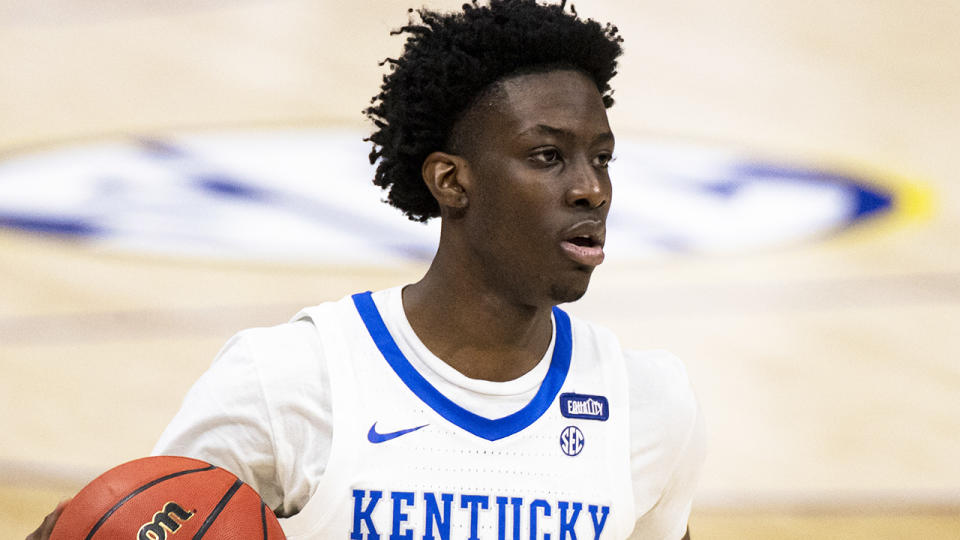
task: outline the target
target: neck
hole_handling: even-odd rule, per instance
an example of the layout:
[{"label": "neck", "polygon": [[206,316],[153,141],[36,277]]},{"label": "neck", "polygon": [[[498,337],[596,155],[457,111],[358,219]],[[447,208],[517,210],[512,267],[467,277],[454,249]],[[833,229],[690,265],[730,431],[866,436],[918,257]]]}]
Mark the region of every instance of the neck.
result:
[{"label": "neck", "polygon": [[468,377],[493,381],[505,381],[514,379],[529,371],[538,363],[549,346],[552,333],[551,304],[533,306],[520,301],[508,292],[486,283],[476,275],[476,266],[464,268],[465,257],[451,256],[443,250],[443,242],[430,268],[421,280],[403,289],[403,304],[406,315],[417,336],[431,352]]}]

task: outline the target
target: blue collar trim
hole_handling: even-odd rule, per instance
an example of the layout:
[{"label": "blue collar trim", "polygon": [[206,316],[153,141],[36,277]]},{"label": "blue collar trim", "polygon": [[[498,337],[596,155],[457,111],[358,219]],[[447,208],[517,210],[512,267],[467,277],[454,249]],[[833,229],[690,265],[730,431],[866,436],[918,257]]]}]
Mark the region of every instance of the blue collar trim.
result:
[{"label": "blue collar trim", "polygon": [[530,426],[546,412],[558,394],[568,374],[572,353],[572,340],[569,316],[563,311],[554,306],[553,313],[556,326],[556,336],[549,370],[537,393],[531,401],[519,411],[498,419],[491,419],[477,415],[461,407],[442,394],[417,372],[402,353],[387,329],[369,292],[354,294],[352,298],[359,314],[376,346],[390,366],[411,391],[435,411],[450,422],[479,437],[493,441],[512,435]]}]

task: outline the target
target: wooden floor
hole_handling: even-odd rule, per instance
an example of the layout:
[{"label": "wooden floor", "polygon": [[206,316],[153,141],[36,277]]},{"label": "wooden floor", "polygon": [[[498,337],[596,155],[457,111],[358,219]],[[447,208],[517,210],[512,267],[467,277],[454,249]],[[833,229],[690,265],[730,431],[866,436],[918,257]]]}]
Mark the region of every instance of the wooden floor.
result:
[{"label": "wooden floor", "polygon": [[[956,249],[960,223],[960,4],[946,1],[664,2],[616,0],[578,5],[580,14],[616,22],[627,39],[611,120],[618,135],[710,140],[801,163],[870,172],[883,179],[908,179],[933,201],[929,211],[879,222],[820,240],[735,255],[667,258],[645,263],[611,261],[597,272],[589,295],[570,309],[614,328],[629,347],[667,348],[685,359],[709,423],[710,451],[692,521],[694,537],[725,539],[895,538],[960,539],[960,249]],[[23,538],[56,502],[108,467],[147,453],[188,387],[230,335],[241,328],[282,322],[304,305],[413,280],[425,270],[419,263],[382,268],[281,264],[109,253],[59,239],[0,229],[0,538]],[[376,62],[397,52],[400,41],[386,34],[405,20],[406,2],[261,1],[123,2],[0,0],[0,159],[38,148],[117,135],[162,134],[214,127],[363,126],[360,112],[379,83]],[[163,372],[162,388],[143,383]],[[453,7],[461,0],[430,4]]]}]

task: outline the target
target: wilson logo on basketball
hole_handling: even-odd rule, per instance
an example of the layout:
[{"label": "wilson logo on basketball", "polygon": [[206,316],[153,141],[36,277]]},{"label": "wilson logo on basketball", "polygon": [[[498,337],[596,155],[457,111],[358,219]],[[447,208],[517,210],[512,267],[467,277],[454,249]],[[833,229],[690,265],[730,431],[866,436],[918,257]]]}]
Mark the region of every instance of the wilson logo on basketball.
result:
[{"label": "wilson logo on basketball", "polygon": [[138,535],[138,540],[165,540],[168,533],[172,534],[176,533],[183,523],[191,518],[194,514],[185,510],[175,502],[169,502],[164,505],[162,510],[154,514],[152,521],[145,524],[140,528]]}]

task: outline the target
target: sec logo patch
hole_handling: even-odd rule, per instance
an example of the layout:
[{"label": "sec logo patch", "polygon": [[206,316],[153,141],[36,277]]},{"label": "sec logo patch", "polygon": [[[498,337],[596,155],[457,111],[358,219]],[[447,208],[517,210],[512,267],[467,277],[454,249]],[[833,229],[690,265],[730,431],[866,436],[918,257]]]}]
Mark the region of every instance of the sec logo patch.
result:
[{"label": "sec logo patch", "polygon": [[578,455],[583,449],[585,442],[585,438],[581,430],[574,426],[568,426],[561,432],[560,439],[560,445],[563,452],[570,457]]}]

